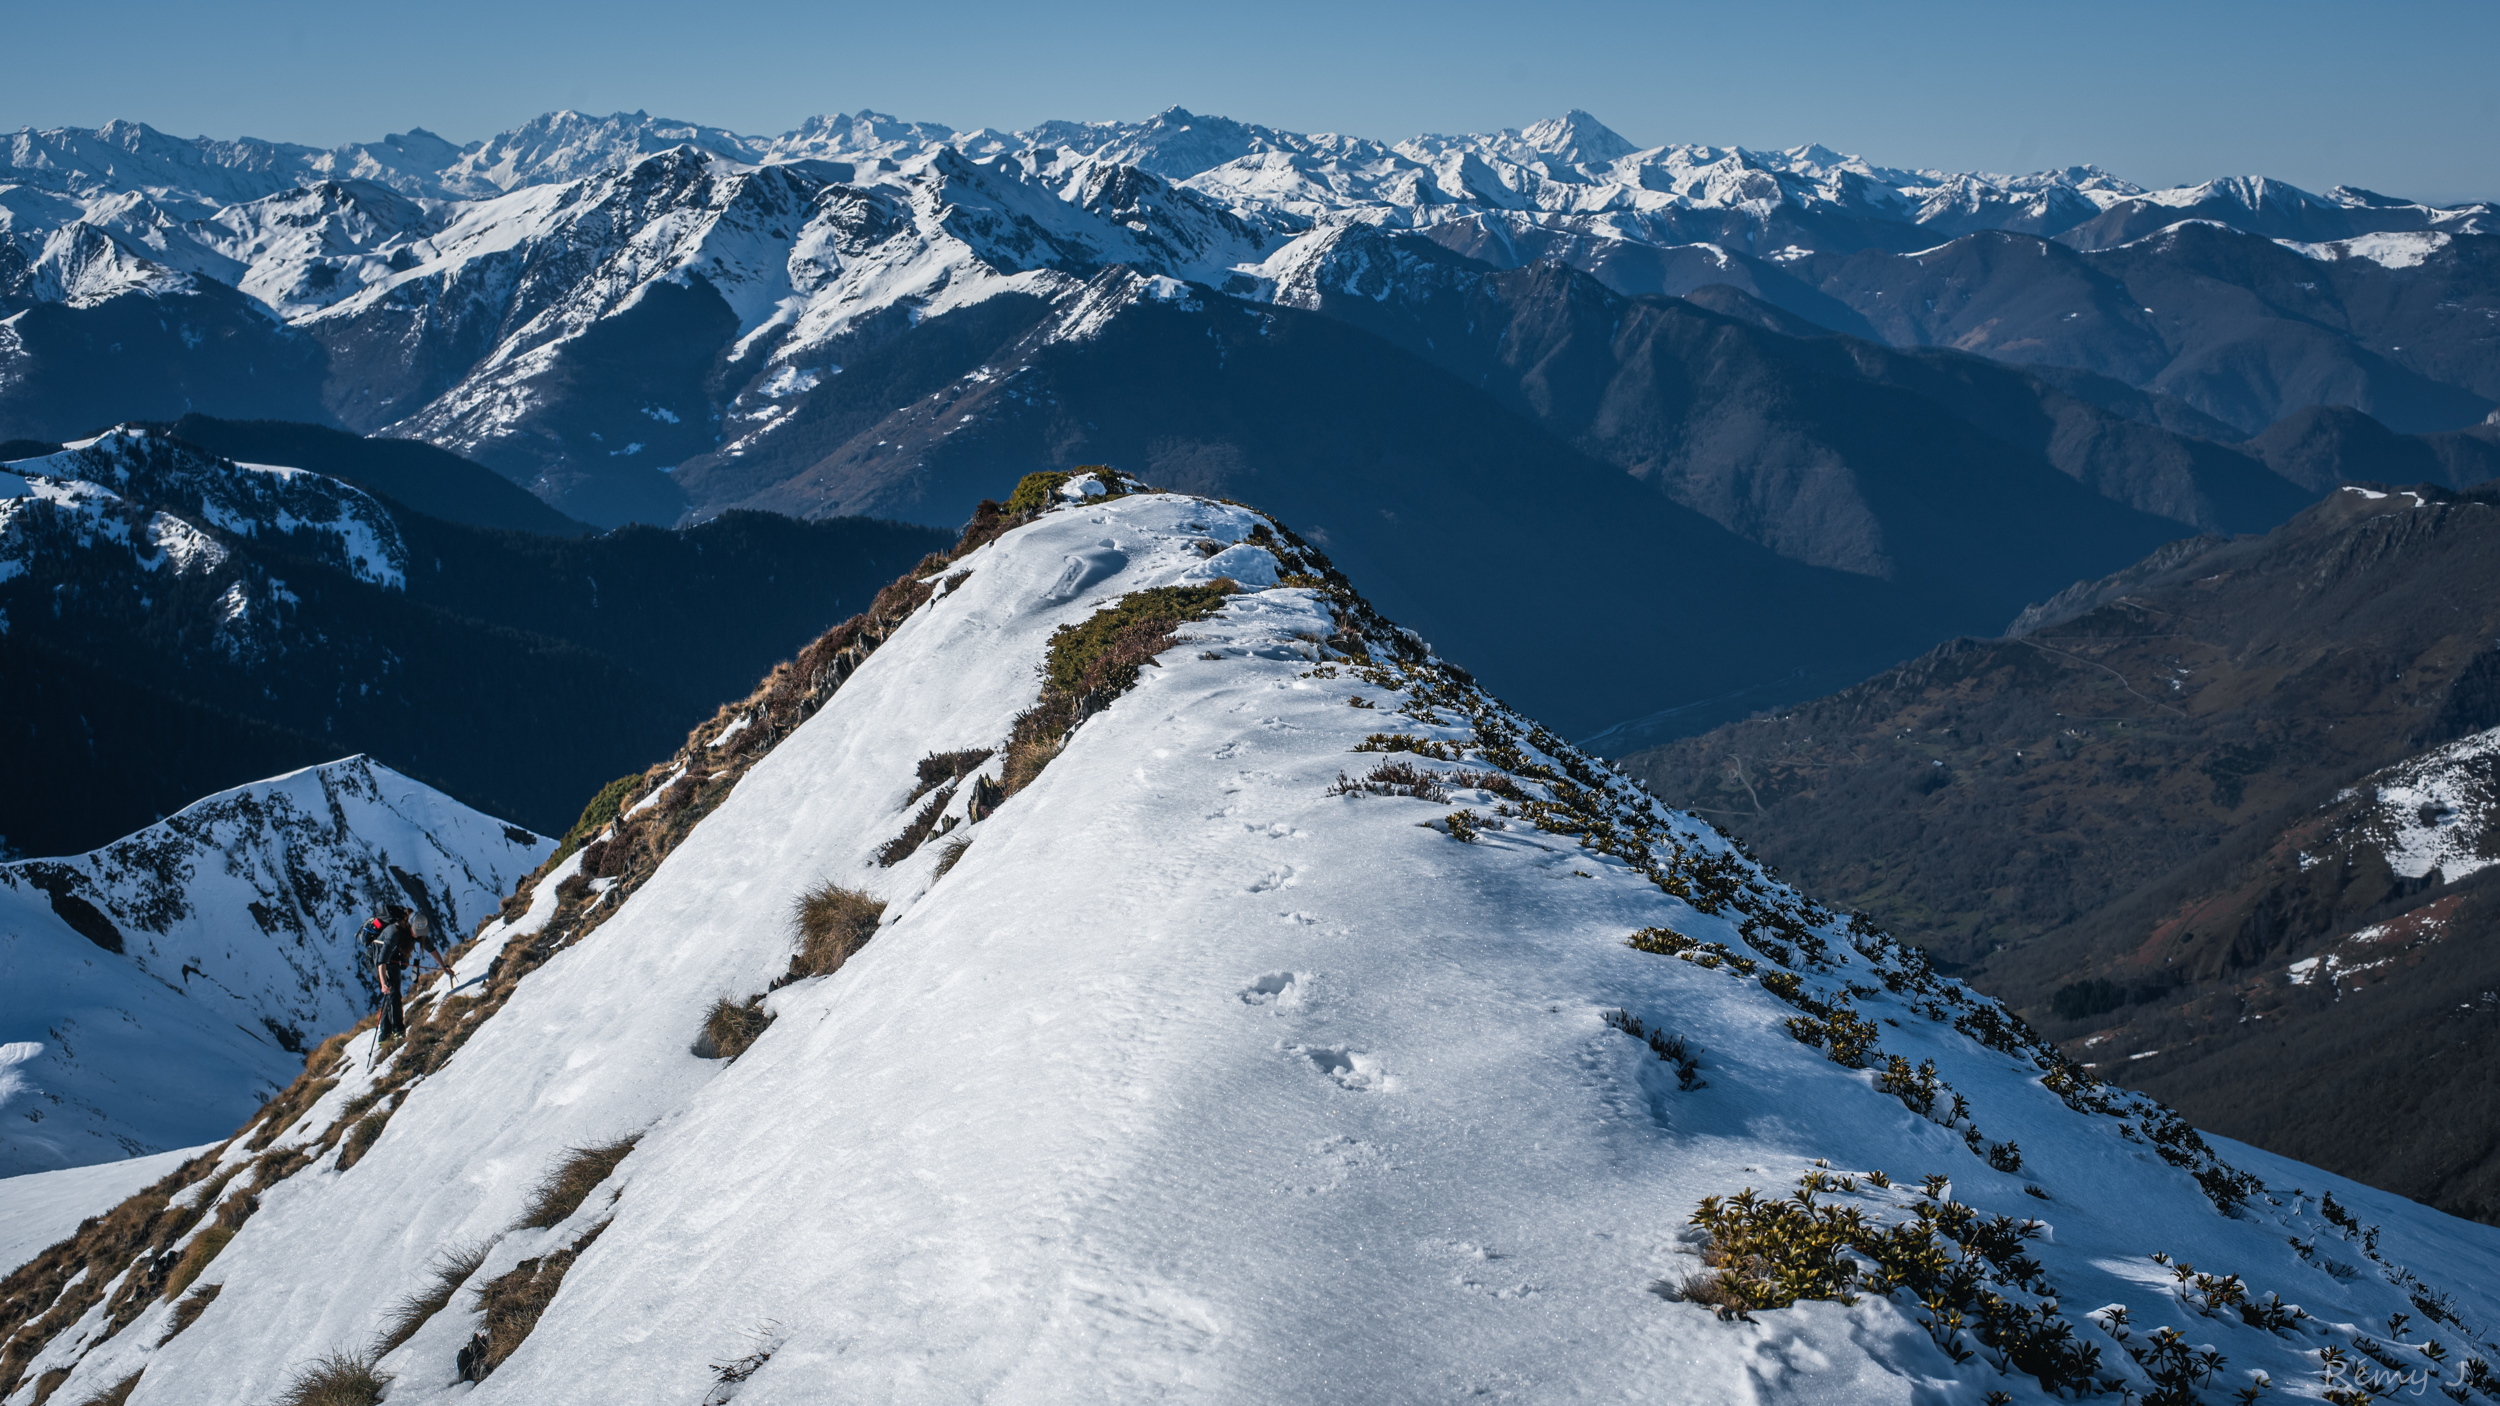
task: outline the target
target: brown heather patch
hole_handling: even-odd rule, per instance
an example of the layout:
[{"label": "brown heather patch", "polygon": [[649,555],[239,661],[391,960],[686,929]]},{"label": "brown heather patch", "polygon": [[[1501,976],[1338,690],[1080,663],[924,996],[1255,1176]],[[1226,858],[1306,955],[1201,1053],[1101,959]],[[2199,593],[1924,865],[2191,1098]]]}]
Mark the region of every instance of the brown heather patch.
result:
[{"label": "brown heather patch", "polygon": [[874,935],[887,904],[863,892],[827,882],[804,893],[794,907],[800,943],[787,972],[776,985],[816,976],[830,975]]}]

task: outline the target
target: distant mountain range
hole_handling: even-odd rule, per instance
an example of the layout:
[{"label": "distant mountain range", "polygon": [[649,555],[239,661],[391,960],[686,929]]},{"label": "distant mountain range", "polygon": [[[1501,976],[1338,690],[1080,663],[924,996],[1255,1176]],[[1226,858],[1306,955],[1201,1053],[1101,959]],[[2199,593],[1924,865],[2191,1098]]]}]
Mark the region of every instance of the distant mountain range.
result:
[{"label": "distant mountain range", "polygon": [[1050,123],[1016,134],[838,114],[770,139],[634,114],[555,113],[466,148],[419,131],[340,149],[170,138],[138,124],[15,133],[0,198],[0,433],[54,439],[187,412],[318,422],[427,440],[489,464],[576,518],[671,523],[753,496],[756,480],[856,423],[864,398],[899,413],[937,387],[863,370],[900,360],[946,381],[974,372],[1035,321],[1020,312],[960,319],[938,347],[921,326],[1011,296],[1058,312],[1072,334],[1101,300],[1092,281],[1112,266],[1261,304],[1300,299],[1448,251],[1493,272],[1560,263],[1627,297],[1740,290],[1789,315],[1787,331],[1955,349],[2133,388],[2122,413],[2236,439],[2313,405],[2349,404],[2403,433],[2448,433],[2481,423],[2500,401],[2500,283],[2491,206],[2434,207],[2340,187],[2321,196],[2258,178],[2151,192],[2090,166],[2010,177],[1880,167],[1812,145],[1778,153],[1682,145],[1640,150],[1584,113],[1497,134],[1382,142],[1298,134],[1173,109],[1141,123]]}]

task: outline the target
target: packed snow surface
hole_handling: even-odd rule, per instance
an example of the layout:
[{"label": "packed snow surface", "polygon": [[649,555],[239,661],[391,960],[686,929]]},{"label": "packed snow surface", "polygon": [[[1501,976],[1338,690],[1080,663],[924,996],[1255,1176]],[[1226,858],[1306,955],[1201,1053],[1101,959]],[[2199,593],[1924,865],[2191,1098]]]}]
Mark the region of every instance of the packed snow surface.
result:
[{"label": "packed snow surface", "polygon": [[[1687,1221],[1704,1196],[1789,1192],[1817,1160],[1896,1178],[1828,1194],[1897,1218],[1930,1172],[1982,1214],[2037,1218],[2034,1253],[2115,1379],[2151,1383],[2085,1314],[2123,1304],[2138,1335],[2171,1324],[2230,1358],[2222,1383],[2315,1381],[2316,1345],[2377,1331],[2405,1294],[2317,1213],[2322,1176],[2263,1159],[2269,1190],[2230,1217],[2119,1116],[2079,1113],[2042,1085],[2043,1066],[1963,1035],[1821,914],[1833,961],[1806,988],[1855,1000],[1889,1052],[1934,1065],[2024,1167],[2000,1172],[1946,1127],[1790,1034],[1796,1010],[1738,969],[1632,949],[1626,936],[1656,926],[1749,952],[1732,909],[1706,915],[1620,860],[1537,825],[1452,776],[1449,803],[1331,791],[1387,758],[1447,772],[1431,755],[1352,751],[1374,733],[1471,746],[1466,714],[1318,657],[1338,614],[1314,589],[1250,589],[1198,624],[995,814],[950,833],[971,843],[942,878],[936,843],[885,869],[873,857],[905,824],[919,757],[998,742],[1031,702],[1050,633],[1137,589],[1199,579],[1201,541],[1242,542],[1264,523],[1242,508],[1145,493],[1068,503],[955,563],[971,576],[918,610],[809,721],[778,743],[604,924],[536,970],[440,1071],[415,1084],[368,1153],[343,1173],[330,1155],[273,1188],[211,1271],[223,1293],[162,1347],[163,1304],[102,1345],[56,1341],[33,1367],[76,1364],[64,1401],[143,1372],[130,1403],[264,1403],[314,1354],[364,1345],[446,1248],[492,1242],[472,1289],[601,1229],[519,1351],[475,1388],[453,1383],[452,1357],[480,1323],[466,1292],[384,1360],[392,1401],[825,1402],[1652,1400],[1978,1403],[1989,1390],[2040,1401],[2038,1384],[1977,1352],[1957,1364],[1903,1300],[1811,1301],[1727,1323],[1674,1289],[1702,1269]],[[886,899],[884,927],[841,971],[774,991],[775,1023],[734,1063],[692,1053],[707,1007],[762,991],[789,961],[796,896],[830,880]],[[2500,1326],[2500,1232],[2376,1197],[2369,1213],[2467,1323]],[[2283,1335],[2192,1311],[2157,1252],[2302,1304],[2315,1322]],[[642,1141],[564,1223],[514,1229],[533,1184],[570,1149],[640,1133]],[[369,1034],[352,1043],[344,1077],[277,1145],[313,1144],[378,1068]],[[1616,1010],[1700,1046],[1698,1088],[1607,1019]],[[1726,845],[1690,818],[1643,810],[1664,835],[1702,857]],[[1452,803],[1485,826],[1473,844],[1455,837]]]}]

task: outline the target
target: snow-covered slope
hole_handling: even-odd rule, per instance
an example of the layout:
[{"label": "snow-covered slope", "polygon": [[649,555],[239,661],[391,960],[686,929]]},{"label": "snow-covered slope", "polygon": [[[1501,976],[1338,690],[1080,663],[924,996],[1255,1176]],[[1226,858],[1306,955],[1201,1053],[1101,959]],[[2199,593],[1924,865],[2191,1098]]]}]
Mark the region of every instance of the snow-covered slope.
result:
[{"label": "snow-covered slope", "polygon": [[447,933],[466,934],[552,847],[552,842],[479,813],[361,756],[214,794],[127,838],[85,855],[0,865],[0,1176],[157,1153],[222,1135],[293,1077],[308,1046],[372,1009],[374,986],[354,930],[379,902],[408,902],[429,912]]},{"label": "snow-covered slope", "polygon": [[[2043,1399],[2043,1379],[2218,1401],[2262,1372],[2287,1393],[2432,1369],[2450,1387],[2500,1326],[2500,1232],[2377,1201],[2369,1228],[2294,1166],[2235,1171],[2158,1105],[2104,1088],[1911,952],[1779,885],[1718,835],[1567,748],[1378,617],[1311,551],[1248,509],[1172,494],[1072,497],[896,589],[695,735],[566,877],[542,875],[483,1004],[442,996],[404,1052],[376,1058],[368,1034],[317,1055],[295,1092],[185,1180],[11,1281],[30,1319],[0,1356],[9,1406],[130,1386],[128,1402],[265,1402],[319,1354],[383,1347],[393,1403],[461,1396],[454,1360],[494,1309],[482,1401],[1417,1401],[1456,1398],[1966,1402]],[[1068,736],[1034,722],[1037,666],[1071,667],[1140,590],[1202,585],[1223,574],[1247,587],[1180,631],[1127,694],[1093,674]],[[830,882],[883,900],[882,924],[846,966],[785,984],[797,898]],[[757,993],[773,1023],[734,1061],[703,1057],[706,1012]],[[1706,1303],[1721,1268],[1751,1283],[1752,1309],[1732,1321]],[[1792,1307],[1749,1252],[1783,1253]],[[571,1193],[533,1201],[544,1175],[583,1167]],[[998,746],[962,781],[938,754]]]},{"label": "snow-covered slope", "polygon": [[0,1177],[0,1275],[15,1270],[52,1245],[72,1235],[82,1220],[105,1213],[155,1180],[177,1171],[186,1161],[216,1146],[210,1144],[97,1164]]}]

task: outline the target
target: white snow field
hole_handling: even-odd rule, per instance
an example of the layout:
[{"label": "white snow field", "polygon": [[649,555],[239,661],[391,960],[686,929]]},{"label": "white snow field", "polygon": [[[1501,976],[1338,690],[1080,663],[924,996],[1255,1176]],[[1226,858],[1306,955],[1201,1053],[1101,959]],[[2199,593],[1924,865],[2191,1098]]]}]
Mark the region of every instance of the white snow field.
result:
[{"label": "white snow field", "polygon": [[[2156,1373],[2202,1375],[2176,1399],[2221,1402],[2265,1373],[2276,1397],[2317,1399],[2341,1371],[2461,1373],[2500,1324],[2500,1233],[2372,1193],[2348,1240],[2318,1195],[2347,1185],[2272,1158],[2241,1182],[2149,1101],[2080,1084],[1973,996],[1761,875],[1702,824],[1661,809],[1415,652],[1322,662],[1339,608],[1307,584],[1246,591],[1182,639],[995,813],[950,832],[971,844],[940,878],[941,843],[881,869],[924,753],[999,744],[1035,695],[1049,636],[1131,591],[1210,577],[1203,541],[1244,576],[1279,569],[1252,512],[1184,496],[1077,499],[955,562],[961,572],[762,760],[606,922],[535,970],[442,1068],[413,1085],[360,1161],[327,1151],[273,1186],[201,1279],[221,1293],[175,1336],[159,1301],[112,1333],[100,1304],[36,1354],[5,1401],[83,1400],[140,1373],[129,1403],[270,1403],[318,1355],[366,1348],[440,1253],[491,1241],[470,1291],[598,1231],[519,1350],[478,1385],[455,1381],[454,1356],[481,1323],[467,1291],[381,1360],[391,1400],[555,1403],[1737,1401],[1956,1403],[2046,1399],[2030,1372],[1904,1293],[1801,1302],[1729,1322],[1676,1288],[1703,1271],[1696,1208],[1751,1186],[1776,1200],[1829,1161],[1821,1201],[1898,1226],[1932,1189],[1981,1215],[2033,1219],[2032,1274],[1966,1257],[1985,1285],[2100,1355],[2091,1376],[2150,1395]],[[776,1022],[734,1063],[691,1053],[708,1006],[763,990],[791,958],[793,899],[829,879],[887,899],[884,927],[841,971],[774,991]],[[1817,1010],[1948,1083],[1929,1115],[1791,1031]],[[535,1184],[571,1147],[641,1138],[574,1213],[550,1229],[514,1229]],[[1448,802],[1330,791],[1390,760],[1448,773],[1461,755],[1524,776],[1510,801],[1455,778]],[[269,1148],[313,1147],[390,1060],[357,1036],[337,1083]],[[1696,1088],[1609,1014],[1699,1046]],[[1496,559],[1453,553],[1452,588],[1502,590]],[[2300,1306],[2273,1330],[2243,1320],[2230,1288]],[[1354,752],[1375,732],[1447,743],[1447,754]],[[1626,945],[1659,927],[1693,940],[1679,956]]]},{"label": "white snow field", "polygon": [[[301,1070],[304,1049],[370,1011],[376,998],[355,928],[382,902],[423,902],[456,941],[553,849],[553,842],[483,814],[360,755],[214,794],[151,826],[85,855],[0,864],[0,1176],[103,1162],[221,1139]],[[0,1182],[0,1213],[12,1194]]]}]

